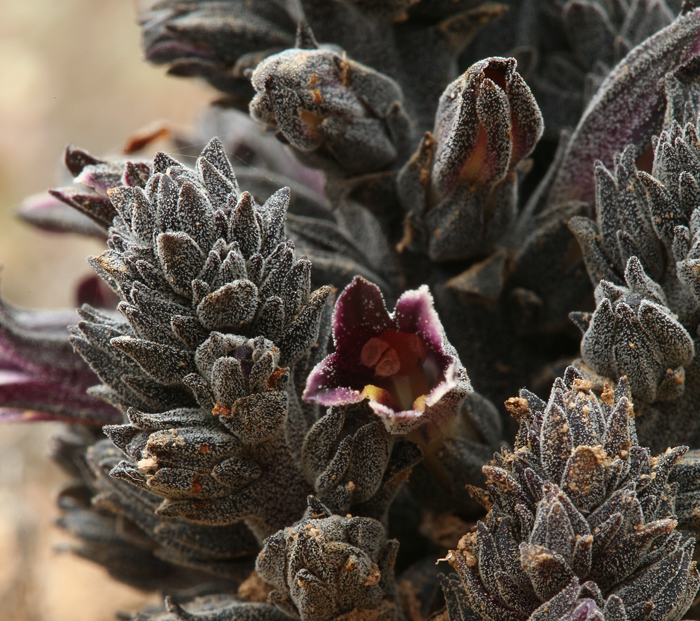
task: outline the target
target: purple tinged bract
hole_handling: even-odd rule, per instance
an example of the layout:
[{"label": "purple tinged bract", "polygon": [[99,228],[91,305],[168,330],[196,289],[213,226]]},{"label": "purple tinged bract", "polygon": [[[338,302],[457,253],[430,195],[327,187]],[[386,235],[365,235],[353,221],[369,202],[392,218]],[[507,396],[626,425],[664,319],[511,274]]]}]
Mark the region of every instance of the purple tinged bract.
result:
[{"label": "purple tinged bract", "polygon": [[97,377],[74,351],[68,339],[69,335],[67,327],[75,318],[74,313],[55,312],[19,311],[0,301],[0,420],[5,422],[16,421],[61,420],[96,425],[118,422],[122,415],[114,408],[95,396],[86,393],[86,389],[99,382]]},{"label": "purple tinged bract", "polygon": [[398,301],[393,313],[388,313],[379,287],[357,276],[338,298],[333,317],[333,331],[336,350],[315,367],[308,378],[304,399],[329,406],[357,403],[367,398],[373,410],[382,420],[387,430],[393,434],[405,434],[424,426],[441,428],[456,416],[459,404],[473,389],[456,351],[447,340],[427,286],[405,292]]},{"label": "purple tinged bract", "polygon": [[555,205],[569,200],[594,201],[594,164],[599,159],[607,167],[613,166],[613,155],[634,144],[639,154],[648,146],[651,136],[661,128],[666,107],[664,99],[664,76],[671,74],[697,57],[700,50],[700,9],[696,8],[681,15],[671,24],[633,49],[611,72],[590,102],[571,137],[549,193],[548,204]]}]

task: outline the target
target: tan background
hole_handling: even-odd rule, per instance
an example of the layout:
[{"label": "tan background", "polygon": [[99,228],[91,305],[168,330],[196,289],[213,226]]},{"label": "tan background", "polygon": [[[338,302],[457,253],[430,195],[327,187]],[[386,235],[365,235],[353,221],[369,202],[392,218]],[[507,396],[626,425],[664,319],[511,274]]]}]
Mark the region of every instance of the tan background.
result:
[{"label": "tan background", "polygon": [[[61,183],[60,155],[68,141],[98,154],[117,153],[127,135],[160,118],[187,125],[213,93],[196,83],[166,77],[164,68],[146,65],[141,59],[135,4],[126,0],[0,0],[0,264],[2,268],[1,295],[12,303],[32,308],[73,307],[72,283],[80,276],[90,273],[84,257],[100,251],[101,245],[94,241],[33,231],[13,217],[13,210],[23,197]],[[56,490],[63,480],[46,456],[48,440],[59,428],[51,424],[26,425],[14,424],[0,426],[0,618],[4,621],[104,621],[114,618],[113,611],[134,609],[157,597],[115,584],[102,569],[87,562],[52,552],[52,547],[67,537],[51,525],[57,514],[54,504]]]}]

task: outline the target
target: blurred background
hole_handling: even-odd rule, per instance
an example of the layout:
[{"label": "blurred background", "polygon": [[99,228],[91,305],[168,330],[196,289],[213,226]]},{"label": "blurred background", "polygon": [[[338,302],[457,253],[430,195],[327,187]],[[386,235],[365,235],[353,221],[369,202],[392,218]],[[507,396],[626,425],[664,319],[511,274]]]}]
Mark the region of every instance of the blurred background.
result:
[{"label": "blurred background", "polygon": [[[185,128],[214,94],[201,85],[166,77],[164,69],[145,64],[141,59],[136,3],[122,0],[1,0],[0,5],[0,293],[10,303],[28,308],[75,307],[73,286],[80,276],[92,273],[84,258],[102,251],[100,242],[33,231],[14,217],[14,208],[25,197],[65,183],[61,163],[62,151],[69,142],[98,155],[117,154],[129,135],[160,119]],[[46,456],[49,439],[60,429],[53,423],[0,425],[0,618],[4,621],[108,621],[117,610],[133,610],[158,599],[157,595],[145,593],[114,583],[101,568],[52,549],[68,536],[52,525],[58,514],[54,504],[56,492],[64,479]]]}]

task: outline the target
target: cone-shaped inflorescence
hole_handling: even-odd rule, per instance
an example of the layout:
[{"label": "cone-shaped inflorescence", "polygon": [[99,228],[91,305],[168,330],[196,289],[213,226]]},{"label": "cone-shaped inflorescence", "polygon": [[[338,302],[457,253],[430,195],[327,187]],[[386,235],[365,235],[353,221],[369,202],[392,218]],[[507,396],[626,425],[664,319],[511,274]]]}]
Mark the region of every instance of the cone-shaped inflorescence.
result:
[{"label": "cone-shaped inflorescence", "polygon": [[547,404],[525,389],[508,404],[520,425],[513,452],[496,454],[493,464],[485,468],[488,491],[473,490],[490,510],[485,521],[477,524],[476,532],[465,535],[447,558],[460,576],[446,580],[446,596],[451,619],[479,618],[489,621],[555,621],[559,619],[589,621],[676,621],[689,608],[700,584],[700,576],[692,560],[695,538],[676,530],[677,520],[674,514],[675,486],[668,483],[670,470],[687,449],[681,446],[654,457],[637,443],[628,384],[622,379],[614,391],[608,386],[599,398],[590,389],[591,384],[570,367],[562,379],[556,380]]},{"label": "cone-shaped inflorescence", "polygon": [[393,568],[398,548],[398,540],[387,540],[382,524],[374,519],[359,517],[342,517],[335,515],[314,497],[309,497],[309,507],[303,519],[268,538],[256,562],[256,571],[276,589],[269,594],[268,600],[293,617],[306,621],[351,620],[366,611],[369,619],[396,619],[397,613],[393,599],[395,589]]},{"label": "cone-shaped inflorescence", "polygon": [[310,292],[310,261],[295,258],[293,244],[285,236],[284,223],[289,191],[282,188],[260,208],[247,192],[239,192],[234,173],[217,138],[204,149],[193,172],[161,152],[154,160],[152,174],[144,188],[116,188],[109,193],[117,212],[105,252],[90,263],[121,299],[119,307],[127,322],[83,308],[83,320],[74,331],[73,344],[105,384],[93,390],[127,414],[129,423],[106,429],[114,442],[132,459],[116,466],[112,473],[163,498],[158,514],[222,526],[244,518],[261,538],[300,517],[309,487],[295,463],[288,440],[302,434],[315,419],[314,409],[298,403],[294,369],[303,373],[318,339],[330,287]]}]

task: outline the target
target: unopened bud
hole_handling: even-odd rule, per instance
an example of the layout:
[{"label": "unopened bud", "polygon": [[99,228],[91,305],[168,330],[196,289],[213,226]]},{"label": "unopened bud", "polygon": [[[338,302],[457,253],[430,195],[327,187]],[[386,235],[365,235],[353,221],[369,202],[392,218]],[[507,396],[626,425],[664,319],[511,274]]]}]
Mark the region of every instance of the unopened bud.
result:
[{"label": "unopened bud", "polygon": [[402,92],[398,84],[386,76],[328,49],[302,49],[294,48],[270,57],[259,65],[252,76],[252,83],[257,93],[250,105],[251,116],[276,131],[278,137],[293,148],[296,156],[311,166],[337,172],[360,174],[384,169],[395,161],[409,134],[409,123],[402,107]]},{"label": "unopened bud", "polygon": [[516,60],[496,57],[480,61],[447,87],[440,100],[433,135],[427,135],[417,154],[400,173],[399,185],[403,203],[409,212],[409,219],[429,236],[424,242],[431,258],[436,261],[466,258],[490,251],[514,220],[517,208],[517,166],[533,150],[543,131],[542,116],[530,90],[516,70]]}]

